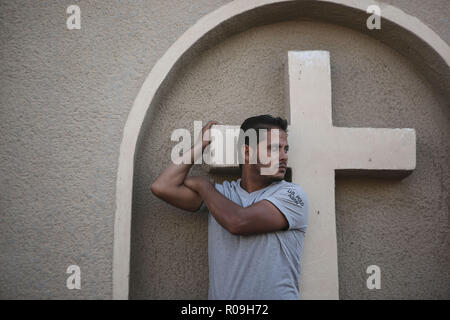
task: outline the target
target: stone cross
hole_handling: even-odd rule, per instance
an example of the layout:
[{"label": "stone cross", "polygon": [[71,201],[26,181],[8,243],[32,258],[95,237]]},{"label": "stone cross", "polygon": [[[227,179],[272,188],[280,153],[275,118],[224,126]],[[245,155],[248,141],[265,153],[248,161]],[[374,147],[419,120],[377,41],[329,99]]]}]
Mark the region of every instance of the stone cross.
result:
[{"label": "stone cross", "polygon": [[[335,173],[386,176],[403,178],[415,170],[416,158],[416,137],[414,129],[349,128],[332,126],[332,104],[330,58],[328,51],[289,51],[285,64],[286,74],[287,108],[286,112],[289,124],[288,142],[290,147],[288,164],[292,169],[292,182],[299,184],[306,192],[309,202],[309,221],[302,258],[302,267],[300,285],[301,299],[339,299],[337,248],[335,209]],[[211,170],[224,168],[228,165],[212,165]],[[235,129],[240,130],[238,125]]]}]

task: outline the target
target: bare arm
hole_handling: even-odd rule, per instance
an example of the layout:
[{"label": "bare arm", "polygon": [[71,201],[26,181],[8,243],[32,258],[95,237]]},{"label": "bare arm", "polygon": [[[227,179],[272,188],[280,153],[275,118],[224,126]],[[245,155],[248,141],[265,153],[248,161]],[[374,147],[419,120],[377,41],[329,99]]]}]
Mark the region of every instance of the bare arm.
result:
[{"label": "bare arm", "polygon": [[221,226],[233,234],[238,235],[247,235],[264,233],[287,229],[289,225],[284,215],[270,202],[266,200],[259,201],[248,207],[244,208],[231,201],[215,190],[214,186],[206,179],[199,177],[189,177],[184,181],[188,187],[196,191],[205,202],[210,212]]},{"label": "bare arm", "polygon": [[205,132],[213,125],[218,123],[214,121],[210,121],[202,130],[202,133],[199,141],[190,149],[191,157],[190,164],[177,164],[171,163],[159,176],[153,183],[151,186],[151,190],[154,195],[161,199],[178,208],[194,212],[201,206],[202,200],[198,193],[189,188],[184,185],[184,181],[194,161],[195,155],[203,152],[204,148],[211,142],[206,137]]}]

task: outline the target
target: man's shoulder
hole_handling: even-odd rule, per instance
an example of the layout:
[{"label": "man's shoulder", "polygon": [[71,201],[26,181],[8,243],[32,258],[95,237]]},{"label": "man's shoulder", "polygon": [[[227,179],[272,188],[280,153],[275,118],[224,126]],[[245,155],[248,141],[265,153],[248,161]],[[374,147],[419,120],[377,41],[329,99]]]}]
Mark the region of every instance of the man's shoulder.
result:
[{"label": "man's shoulder", "polygon": [[285,199],[289,199],[293,201],[298,205],[302,206],[308,201],[307,196],[305,192],[301,186],[295,183],[283,180],[275,185],[271,192],[269,193],[276,197]]},{"label": "man's shoulder", "polygon": [[306,194],[305,193],[302,187],[299,185],[295,183],[286,181],[287,180],[283,180],[278,183],[274,185],[274,189],[279,190],[291,190],[302,194]]}]

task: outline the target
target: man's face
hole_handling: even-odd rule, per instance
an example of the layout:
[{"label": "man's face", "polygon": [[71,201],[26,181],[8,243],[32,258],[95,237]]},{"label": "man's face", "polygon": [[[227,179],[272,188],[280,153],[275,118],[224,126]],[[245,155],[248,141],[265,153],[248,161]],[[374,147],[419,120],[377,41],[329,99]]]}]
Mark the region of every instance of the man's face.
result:
[{"label": "man's face", "polygon": [[[267,130],[267,138],[263,137],[258,146],[257,168],[261,175],[266,176],[269,180],[278,181],[284,179],[287,170],[288,154],[289,147],[286,132],[280,129]],[[272,131],[278,131],[278,142],[276,135],[272,134]],[[270,160],[269,164],[264,156],[266,151],[267,156]],[[262,167],[266,170],[261,171]]]}]

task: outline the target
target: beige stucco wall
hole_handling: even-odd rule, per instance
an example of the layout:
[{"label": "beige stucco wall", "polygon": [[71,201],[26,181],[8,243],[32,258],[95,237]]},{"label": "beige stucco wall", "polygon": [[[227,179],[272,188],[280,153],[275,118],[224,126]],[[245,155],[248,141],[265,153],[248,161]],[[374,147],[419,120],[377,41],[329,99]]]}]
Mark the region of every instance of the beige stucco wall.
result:
[{"label": "beige stucco wall", "polygon": [[[154,121],[148,124],[137,154],[132,231],[130,298],[205,298],[207,290],[207,238],[206,217],[172,209],[149,194],[149,184],[168,161],[171,129],[182,127],[192,128],[192,121],[215,119],[237,125],[248,115],[263,112],[283,114],[284,98],[281,58],[287,50],[324,49],[331,51],[334,123],[338,126],[409,127],[417,130],[417,170],[403,181],[337,179],[336,198],[341,298],[450,298],[449,215],[448,181],[450,177],[448,141],[450,137],[448,96],[434,89],[408,60],[374,39],[345,28],[314,22],[287,22],[253,29],[230,38],[204,53],[182,69],[154,112]],[[112,253],[117,161],[124,123],[139,88],[156,61],[181,34],[199,18],[228,1],[110,1],[108,5],[93,1],[79,1],[82,13],[82,30],[69,32],[65,26],[65,10],[71,1],[0,1],[0,70],[1,154],[0,241],[0,298],[112,298]],[[450,38],[448,1],[396,1],[388,2],[419,18],[448,42]],[[380,265],[382,272],[382,290],[370,291],[365,288],[365,268],[371,264]],[[69,291],[65,286],[67,265],[79,264],[82,274],[82,289]]]}]

